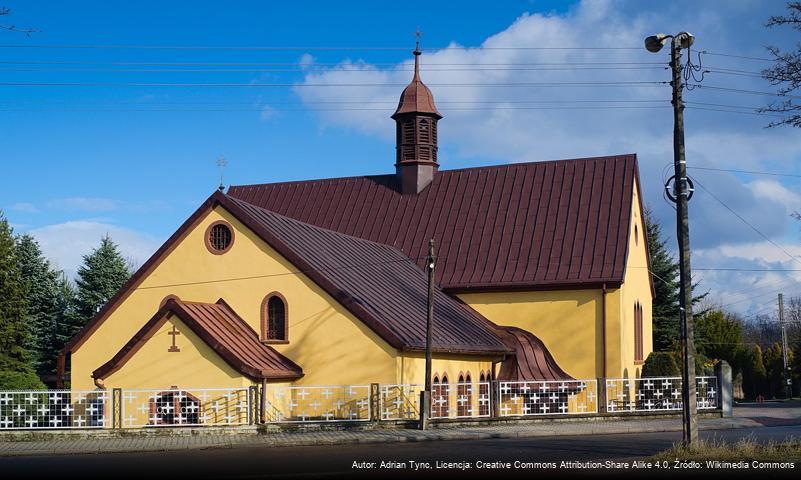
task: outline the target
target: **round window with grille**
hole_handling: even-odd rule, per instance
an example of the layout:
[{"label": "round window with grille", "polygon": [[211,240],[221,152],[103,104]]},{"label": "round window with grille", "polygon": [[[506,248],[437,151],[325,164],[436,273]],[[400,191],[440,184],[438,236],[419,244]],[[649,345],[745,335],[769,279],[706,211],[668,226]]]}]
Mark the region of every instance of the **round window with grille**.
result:
[{"label": "round window with grille", "polygon": [[218,221],[210,225],[206,233],[205,243],[210,252],[216,254],[221,254],[227,252],[233,244],[234,236],[233,230],[227,222],[222,221]]}]

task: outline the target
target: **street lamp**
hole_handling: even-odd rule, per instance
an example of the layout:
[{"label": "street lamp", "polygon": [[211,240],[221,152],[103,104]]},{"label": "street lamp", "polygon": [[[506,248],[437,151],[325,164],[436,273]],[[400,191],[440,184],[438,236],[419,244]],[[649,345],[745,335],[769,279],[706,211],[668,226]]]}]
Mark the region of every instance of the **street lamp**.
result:
[{"label": "street lamp", "polygon": [[682,400],[683,444],[688,445],[695,445],[698,439],[695,367],[695,351],[693,339],[692,294],[690,259],[688,210],[688,201],[692,191],[689,187],[686,168],[684,137],[684,121],[683,117],[684,105],[682,98],[683,87],[682,78],[681,49],[688,49],[694,42],[694,38],[689,32],[681,32],[675,35],[658,34],[645,38],[645,47],[649,52],[656,53],[663,48],[668,39],[671,39],[671,58],[670,65],[672,73],[672,102],[674,114],[674,188],[677,217],[677,232],[680,266],[680,293],[679,297],[682,349]]}]

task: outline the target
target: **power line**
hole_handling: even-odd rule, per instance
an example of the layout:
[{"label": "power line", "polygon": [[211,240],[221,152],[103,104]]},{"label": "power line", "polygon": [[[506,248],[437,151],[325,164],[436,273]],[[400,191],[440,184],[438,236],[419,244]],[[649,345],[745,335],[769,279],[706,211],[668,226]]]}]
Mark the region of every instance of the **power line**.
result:
[{"label": "power line", "polygon": [[[334,67],[343,65],[343,62],[316,62],[311,63],[299,62],[139,62],[119,61],[109,62],[87,61],[55,61],[51,60],[37,61],[14,61],[2,60],[0,65],[94,65],[117,66],[239,66],[265,66],[269,67],[288,66],[308,67],[313,66],[327,66]],[[666,62],[488,62],[425,62],[421,64],[421,69],[433,66],[578,66],[653,65],[666,65]],[[398,66],[399,62],[371,62],[369,63],[351,63],[352,66]]]},{"label": "power line", "polygon": [[714,171],[737,173],[749,174],[756,175],[760,175],[779,176],[786,177],[801,178],[801,174],[781,173],[776,172],[754,171],[747,170],[729,169],[706,167],[688,166],[688,168],[697,170]]},{"label": "power line", "polygon": [[[112,82],[108,83],[92,82],[1,82],[0,86],[21,87],[194,87],[287,87],[291,88],[300,87],[365,87],[370,86],[403,87],[408,83],[278,83],[146,83]],[[522,82],[516,83],[512,82],[496,83],[428,83],[429,86],[464,87],[579,87],[592,86],[601,87],[606,86],[619,87],[661,86],[669,83],[664,81],[611,81],[607,82]]]},{"label": "power line", "polygon": [[[396,47],[388,46],[375,47],[371,46],[228,46],[180,45],[151,45],[119,44],[41,44],[37,45],[25,44],[4,44],[0,48],[13,49],[81,49],[104,50],[203,50],[226,51],[410,51],[409,46]],[[620,51],[633,50],[642,51],[643,47],[606,47],[590,46],[562,47],[528,46],[483,46],[473,47],[448,45],[444,47],[429,47],[421,50],[426,51],[453,50],[537,50],[569,51],[573,50],[592,51]]]},{"label": "power line", "polygon": [[788,98],[801,99],[801,96],[795,95],[776,93],[778,92],[770,92],[749,90],[724,87],[710,85],[699,83],[692,84],[693,88],[717,90],[720,91],[724,91],[734,93],[738,93],[755,95],[770,96],[784,97]]},{"label": "power line", "polygon": [[700,53],[713,56],[718,56],[723,57],[743,59],[749,60],[760,61],[764,61],[768,62],[773,61],[773,59],[761,57],[746,56],[742,55],[730,54],[720,53],[703,50]]},{"label": "power line", "polygon": [[[714,199],[728,210],[740,220],[767,241],[780,250],[792,260],[798,262],[797,257],[791,254],[785,249],[775,242],[749,222],[719,198],[710,191],[699,181],[695,178],[695,182],[708,194]],[[774,272],[778,270],[770,270]],[[787,270],[791,272],[795,270]]]}]

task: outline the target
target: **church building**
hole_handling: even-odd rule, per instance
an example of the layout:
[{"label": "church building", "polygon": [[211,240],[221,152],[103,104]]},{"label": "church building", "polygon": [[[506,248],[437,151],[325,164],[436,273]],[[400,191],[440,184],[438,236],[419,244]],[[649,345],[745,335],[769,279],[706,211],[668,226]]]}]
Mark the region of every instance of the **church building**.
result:
[{"label": "church building", "polygon": [[397,142],[393,174],[233,186],[213,192],[63,350],[59,363],[61,375],[69,359],[71,389],[168,389],[172,387],[242,387],[260,384],[311,385],[424,384],[429,240],[435,245],[433,343],[433,375],[437,383],[488,380],[555,380],[636,377],[652,347],[651,311],[653,294],[637,160],[635,154],[442,170],[438,158],[438,122],[444,121],[430,89],[420,80],[418,47],[412,81],[402,92],[394,115]]}]

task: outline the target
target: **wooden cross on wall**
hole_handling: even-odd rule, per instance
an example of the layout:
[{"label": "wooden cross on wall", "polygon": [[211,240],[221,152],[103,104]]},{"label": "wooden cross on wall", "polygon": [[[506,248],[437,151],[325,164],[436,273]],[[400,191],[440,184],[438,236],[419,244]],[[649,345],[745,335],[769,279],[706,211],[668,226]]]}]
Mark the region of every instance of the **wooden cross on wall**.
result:
[{"label": "wooden cross on wall", "polygon": [[177,346],[176,343],[176,339],[177,335],[180,335],[180,333],[177,329],[175,325],[172,325],[172,330],[167,333],[172,336],[172,345],[169,347],[168,352],[180,352],[180,350]]}]

